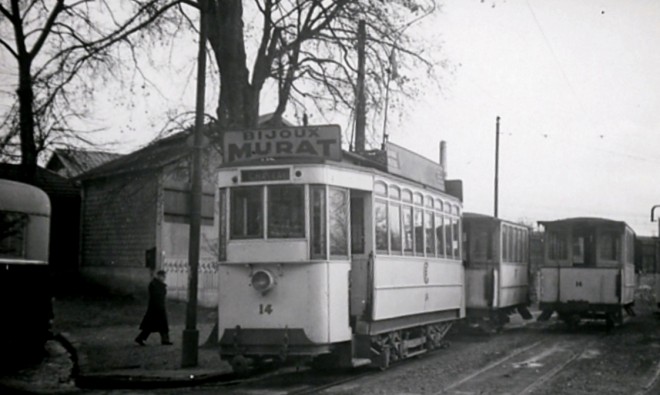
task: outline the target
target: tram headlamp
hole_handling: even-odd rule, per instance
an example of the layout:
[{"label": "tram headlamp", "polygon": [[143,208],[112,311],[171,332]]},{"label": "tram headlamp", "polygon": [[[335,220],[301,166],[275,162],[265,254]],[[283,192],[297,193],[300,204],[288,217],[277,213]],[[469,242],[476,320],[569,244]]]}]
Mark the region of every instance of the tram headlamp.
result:
[{"label": "tram headlamp", "polygon": [[275,277],[267,270],[261,269],[254,272],[251,278],[251,284],[255,290],[264,293],[268,291],[274,287],[275,283]]}]

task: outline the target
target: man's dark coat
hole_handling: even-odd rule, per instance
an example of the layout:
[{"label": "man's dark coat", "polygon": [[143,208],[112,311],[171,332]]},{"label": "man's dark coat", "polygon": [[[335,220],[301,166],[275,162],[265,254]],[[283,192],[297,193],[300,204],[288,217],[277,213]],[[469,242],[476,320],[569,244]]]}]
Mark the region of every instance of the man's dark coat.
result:
[{"label": "man's dark coat", "polygon": [[168,322],[165,304],[167,290],[166,289],[166,284],[156,277],[150,283],[148,288],[149,292],[149,299],[147,311],[141,323],[140,328],[141,330],[151,332],[169,332]]}]

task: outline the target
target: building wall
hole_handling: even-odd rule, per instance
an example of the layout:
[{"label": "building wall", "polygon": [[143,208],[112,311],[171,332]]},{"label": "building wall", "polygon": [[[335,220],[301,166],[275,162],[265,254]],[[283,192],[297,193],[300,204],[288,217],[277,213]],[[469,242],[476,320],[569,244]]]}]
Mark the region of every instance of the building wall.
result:
[{"label": "building wall", "polygon": [[156,246],[156,234],[158,198],[158,174],[154,173],[124,175],[84,181],[83,188],[81,265],[81,273],[89,280],[100,283],[116,291],[132,293],[138,288],[146,286],[151,274],[145,266],[145,251]]},{"label": "building wall", "polygon": [[[190,223],[188,202],[189,198],[190,182],[189,164],[186,159],[168,166],[164,170],[162,180],[162,204],[159,208],[159,245],[158,250],[161,267],[167,271],[168,295],[177,300],[188,300],[188,279],[189,267],[188,260]],[[207,150],[202,160],[203,168],[202,176],[203,182],[202,215],[198,277],[198,304],[212,308],[218,305],[218,280],[217,276],[218,258],[218,237],[217,210],[216,191],[217,169],[222,159],[214,150]]]}]

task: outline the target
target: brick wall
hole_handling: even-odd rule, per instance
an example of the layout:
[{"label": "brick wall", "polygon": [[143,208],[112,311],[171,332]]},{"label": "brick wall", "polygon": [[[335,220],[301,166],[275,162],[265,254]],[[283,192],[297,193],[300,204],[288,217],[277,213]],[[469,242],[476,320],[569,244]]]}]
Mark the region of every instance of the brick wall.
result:
[{"label": "brick wall", "polygon": [[156,221],[158,190],[158,178],[155,173],[139,175],[124,175],[108,178],[85,181],[83,187],[82,234],[82,267],[100,266],[121,267],[145,267],[145,250],[156,246]]}]

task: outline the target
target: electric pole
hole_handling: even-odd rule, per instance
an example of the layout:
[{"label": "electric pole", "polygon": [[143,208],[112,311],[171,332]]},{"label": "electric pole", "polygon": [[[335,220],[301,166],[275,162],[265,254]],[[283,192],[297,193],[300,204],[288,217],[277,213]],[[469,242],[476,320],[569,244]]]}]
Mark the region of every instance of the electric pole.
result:
[{"label": "electric pole", "polygon": [[499,133],[500,118],[498,115],[496,118],[496,132],[495,155],[495,164],[494,187],[494,217],[498,219],[498,204],[499,170],[499,141],[500,131]]},{"label": "electric pole", "polygon": [[182,338],[182,367],[193,367],[198,365],[198,345],[199,333],[196,327],[197,317],[198,269],[199,264],[201,221],[202,185],[201,168],[201,161],[203,144],[206,54],[206,0],[200,0],[200,25],[196,96],[196,107],[194,133],[193,137],[190,206],[190,214],[189,249],[188,255],[189,265],[188,292],[188,300],[186,314],[186,324]]}]

